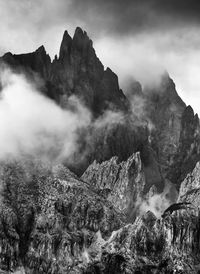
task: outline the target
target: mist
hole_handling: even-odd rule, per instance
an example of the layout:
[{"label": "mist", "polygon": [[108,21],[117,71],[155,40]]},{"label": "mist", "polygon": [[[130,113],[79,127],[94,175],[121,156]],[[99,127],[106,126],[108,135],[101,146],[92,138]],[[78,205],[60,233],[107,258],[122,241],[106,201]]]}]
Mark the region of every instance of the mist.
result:
[{"label": "mist", "polygon": [[147,197],[143,199],[144,198],[139,198],[136,205],[138,206],[139,214],[142,215],[149,211],[153,212],[156,217],[159,218],[160,218],[164,211],[172,204],[176,202],[178,197],[178,193],[174,185],[170,182],[166,180],[165,182],[165,186],[162,193],[156,193],[158,192],[153,193],[149,193],[151,194]]},{"label": "mist", "polygon": [[0,74],[0,78],[2,86],[2,90],[0,94],[0,159],[17,158],[27,154],[35,156],[45,160],[61,161],[63,158],[67,159],[78,150],[78,130],[89,125],[91,120],[90,112],[87,109],[77,98],[73,96],[68,99],[68,105],[73,107],[64,110],[51,100],[45,97],[37,90],[36,85],[28,80],[24,75],[14,73],[8,69],[1,69]]},{"label": "mist", "polygon": [[176,84],[177,91],[185,103],[192,106],[197,113],[199,113],[199,95],[200,85],[199,78],[200,48],[198,39],[199,35],[199,30],[195,27],[189,29],[185,27],[181,30],[177,29],[164,33],[159,31],[152,33],[142,33],[117,39],[119,37],[109,36],[97,39],[95,43],[95,48],[98,55],[104,64],[112,68],[116,72],[119,77],[120,86],[126,94],[127,84],[131,79],[139,81],[143,86],[155,87],[159,86],[162,75],[167,71]]}]

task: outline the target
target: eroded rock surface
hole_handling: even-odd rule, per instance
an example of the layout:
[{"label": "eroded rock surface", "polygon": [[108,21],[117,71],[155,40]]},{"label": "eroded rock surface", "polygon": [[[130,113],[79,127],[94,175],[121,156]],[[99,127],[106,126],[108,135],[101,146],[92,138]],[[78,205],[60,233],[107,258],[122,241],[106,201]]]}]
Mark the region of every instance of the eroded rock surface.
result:
[{"label": "eroded rock surface", "polygon": [[138,200],[143,198],[150,190],[155,185],[151,185],[147,190],[146,186],[145,173],[145,168],[141,161],[140,152],[134,154],[125,161],[119,163],[119,159],[117,157],[113,157],[108,161],[103,162],[100,164],[95,161],[88,168],[82,176],[82,179],[87,182],[109,201],[112,203],[115,208],[121,212],[126,215],[128,222],[134,219],[136,215],[137,205]]},{"label": "eroded rock surface", "polygon": [[112,232],[120,228],[123,223],[123,216],[113,208],[112,204],[97,194],[90,186],[79,179],[72,173],[62,166],[56,166],[53,170],[46,166],[35,164],[32,162],[28,164],[24,163],[19,163],[5,164],[1,169],[1,179],[4,185],[3,196],[1,202],[0,233],[0,265],[2,270],[9,271],[13,271],[20,267],[24,267],[26,273],[78,273],[87,261],[87,257],[84,252],[93,242],[98,231],[102,236],[105,240],[110,236]]}]

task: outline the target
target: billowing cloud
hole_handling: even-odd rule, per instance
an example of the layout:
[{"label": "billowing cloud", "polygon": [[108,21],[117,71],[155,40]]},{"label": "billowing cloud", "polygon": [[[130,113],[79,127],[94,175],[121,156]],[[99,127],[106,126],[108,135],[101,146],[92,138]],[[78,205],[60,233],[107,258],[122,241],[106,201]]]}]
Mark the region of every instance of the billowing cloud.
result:
[{"label": "billowing cloud", "polygon": [[144,199],[140,198],[138,199],[137,203],[140,215],[141,214],[142,215],[146,213],[148,211],[150,211],[154,213],[156,217],[160,218],[161,216],[168,207],[172,204],[176,202],[178,195],[178,193],[174,185],[171,183],[167,181],[166,180],[164,189],[162,193],[153,193]]},{"label": "billowing cloud", "polygon": [[10,157],[13,158],[20,157],[27,154],[50,160],[60,160],[69,158],[74,153],[78,150],[78,132],[81,128],[86,127],[90,124],[90,112],[82,105],[78,99],[74,97],[70,97],[68,103],[73,110],[68,109],[64,110],[59,107],[51,100],[43,96],[36,88],[33,83],[31,83],[22,75],[15,74],[7,69],[5,70],[1,70],[0,79],[1,77],[2,88],[0,100],[0,159],[3,160]]}]

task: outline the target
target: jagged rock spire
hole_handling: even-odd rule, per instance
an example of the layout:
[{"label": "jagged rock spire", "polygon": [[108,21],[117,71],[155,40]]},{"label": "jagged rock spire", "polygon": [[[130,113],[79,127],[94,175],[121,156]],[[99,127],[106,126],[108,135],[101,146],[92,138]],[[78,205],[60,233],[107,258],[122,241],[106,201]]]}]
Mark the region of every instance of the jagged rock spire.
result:
[{"label": "jagged rock spire", "polygon": [[67,31],[65,31],[63,37],[60,48],[59,57],[61,59],[62,59],[67,55],[70,53],[71,43],[72,45],[72,39],[70,35],[69,35]]}]

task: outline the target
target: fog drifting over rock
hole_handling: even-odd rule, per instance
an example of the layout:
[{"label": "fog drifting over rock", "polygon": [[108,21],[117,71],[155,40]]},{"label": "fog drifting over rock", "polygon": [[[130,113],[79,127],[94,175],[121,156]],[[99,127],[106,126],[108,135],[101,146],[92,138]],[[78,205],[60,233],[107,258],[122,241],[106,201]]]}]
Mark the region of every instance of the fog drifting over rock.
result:
[{"label": "fog drifting over rock", "polygon": [[30,154],[44,158],[53,159],[62,159],[63,157],[68,158],[71,154],[75,152],[78,146],[77,141],[77,130],[88,125],[90,122],[90,113],[81,103],[76,97],[70,97],[68,101],[71,106],[73,106],[73,110],[63,110],[51,100],[43,96],[37,89],[35,85],[26,79],[24,75],[14,73],[8,69],[2,69],[0,75],[3,88],[1,93],[0,104],[0,159],[5,159],[5,157],[17,157],[24,154]]}]

